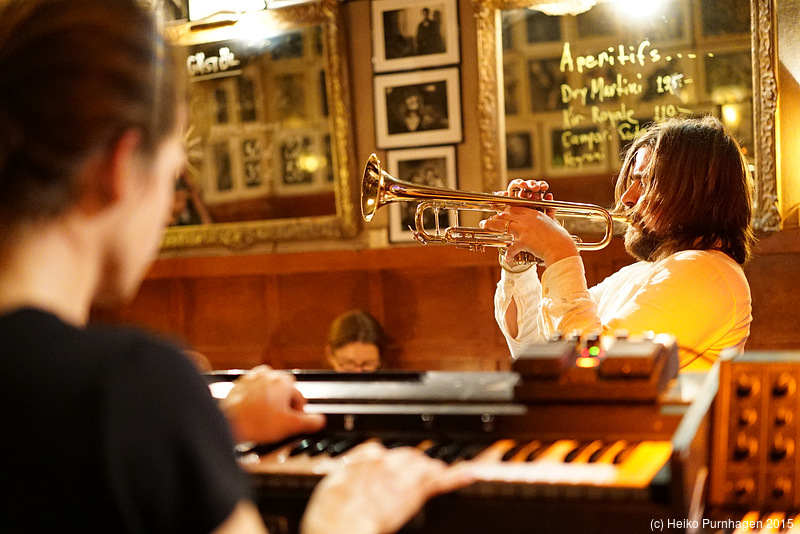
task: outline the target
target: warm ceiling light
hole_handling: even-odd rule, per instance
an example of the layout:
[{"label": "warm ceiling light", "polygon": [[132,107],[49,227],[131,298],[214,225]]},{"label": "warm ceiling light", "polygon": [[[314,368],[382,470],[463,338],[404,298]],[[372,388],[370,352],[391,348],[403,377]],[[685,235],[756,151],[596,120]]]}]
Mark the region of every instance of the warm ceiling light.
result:
[{"label": "warm ceiling light", "polygon": [[550,16],[577,15],[586,12],[596,5],[596,0],[561,0],[561,1],[537,3],[528,7],[531,9],[536,10]]}]

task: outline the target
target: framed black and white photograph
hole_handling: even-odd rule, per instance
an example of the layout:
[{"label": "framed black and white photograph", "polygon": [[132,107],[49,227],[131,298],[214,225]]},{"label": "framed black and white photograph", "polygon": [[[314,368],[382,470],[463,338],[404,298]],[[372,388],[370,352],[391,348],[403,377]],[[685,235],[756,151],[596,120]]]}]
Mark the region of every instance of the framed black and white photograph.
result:
[{"label": "framed black and white photograph", "polygon": [[[456,169],[455,148],[451,146],[444,146],[387,151],[387,173],[401,180],[431,187],[456,189]],[[413,233],[416,229],[415,219],[418,202],[396,202],[389,205],[389,239],[393,242],[405,242],[414,240]],[[435,213],[431,210],[426,210],[423,215],[426,233],[434,234],[436,226]],[[453,216],[451,210],[439,211],[439,228],[444,229],[451,225]]]},{"label": "framed black and white photograph", "polygon": [[734,50],[719,50],[704,57],[705,72],[705,92],[707,99],[713,102],[729,102],[750,99],[752,92],[752,69],[751,48]]},{"label": "framed black and white photograph", "polygon": [[458,16],[456,0],[374,0],[372,4],[373,66],[375,72],[398,71],[455,64],[459,62],[460,56],[458,33]]},{"label": "framed black and white photograph", "polygon": [[315,130],[302,130],[284,131],[277,134],[275,140],[276,153],[274,162],[276,171],[275,192],[281,195],[293,195],[315,193],[332,188],[333,184],[328,181],[326,175],[329,162],[320,159],[321,149],[320,145],[323,141]]},{"label": "framed black and white photograph", "polygon": [[273,37],[270,41],[270,50],[272,59],[276,61],[292,59],[296,59],[304,57],[304,53],[305,45],[303,32],[297,31],[295,32],[287,32]]},{"label": "framed black and white photograph", "polygon": [[583,127],[565,128],[561,117],[554,116],[553,120],[545,123],[543,135],[544,145],[544,175],[549,178],[564,176],[575,176],[604,173],[610,169],[610,157],[612,146],[616,145],[614,133],[611,128],[601,125],[591,125]]},{"label": "framed black and white photograph", "polygon": [[703,38],[707,40],[721,40],[735,38],[736,36],[747,35],[751,32],[751,21],[750,2],[746,0],[701,0],[700,5],[702,16],[701,30]]},{"label": "framed black and white photograph", "polygon": [[639,111],[644,112],[653,104],[675,104],[687,105],[698,101],[699,93],[702,88],[702,84],[698,76],[698,65],[700,61],[689,49],[679,49],[670,55],[670,60],[665,60],[649,64],[643,67],[631,67],[625,70],[621,69],[623,76],[631,80],[634,75],[642,85],[642,91],[639,97]]},{"label": "framed black and white photograph", "polygon": [[308,119],[306,89],[308,87],[306,73],[302,72],[290,72],[288,73],[276,74],[274,78],[275,83],[271,90],[273,93],[274,115],[281,121],[304,119]]},{"label": "framed black and white photograph", "polygon": [[376,143],[379,148],[393,148],[454,143],[460,142],[462,138],[461,109],[459,72],[457,68],[440,69],[378,76],[374,78],[375,99]]},{"label": "framed black and white photograph", "polygon": [[267,133],[261,128],[250,126],[233,133],[229,130],[221,130],[209,135],[208,142],[209,149],[205,155],[203,163],[207,170],[198,180],[198,184],[203,193],[203,199],[210,205],[240,201],[244,199],[262,196],[271,188],[269,177],[271,172],[267,167],[269,159],[267,148],[269,144]]},{"label": "framed black and white photograph", "polygon": [[562,86],[570,86],[567,73],[560,71],[560,57],[543,59],[529,59],[528,64],[528,79],[530,108],[532,112],[544,112],[567,108],[568,104],[562,97]]},{"label": "framed black and white photograph", "polygon": [[509,179],[535,179],[541,177],[541,158],[538,148],[538,131],[534,124],[527,127],[515,128],[509,127],[506,131],[506,167]]},{"label": "framed black and white photograph", "polygon": [[525,34],[527,43],[538,45],[542,43],[552,42],[561,43],[562,39],[562,17],[556,17],[531,9],[522,9],[516,12],[524,13],[525,17]]}]

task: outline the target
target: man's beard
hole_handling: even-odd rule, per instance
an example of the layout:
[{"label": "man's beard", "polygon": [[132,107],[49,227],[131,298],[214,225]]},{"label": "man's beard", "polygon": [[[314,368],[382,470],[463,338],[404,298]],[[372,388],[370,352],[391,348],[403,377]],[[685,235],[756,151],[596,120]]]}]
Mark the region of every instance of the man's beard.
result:
[{"label": "man's beard", "polygon": [[631,224],[628,227],[624,236],[624,242],[626,251],[638,260],[650,262],[654,260],[657,251],[664,241],[664,237],[638,224]]}]

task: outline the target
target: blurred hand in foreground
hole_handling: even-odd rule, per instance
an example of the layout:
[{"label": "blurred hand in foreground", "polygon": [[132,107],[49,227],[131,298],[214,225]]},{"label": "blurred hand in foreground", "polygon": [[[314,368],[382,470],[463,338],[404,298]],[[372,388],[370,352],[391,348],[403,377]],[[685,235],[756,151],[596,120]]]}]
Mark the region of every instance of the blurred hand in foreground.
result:
[{"label": "blurred hand in foreground", "polygon": [[343,466],[327,475],[316,488],[312,495],[301,525],[301,534],[388,534],[399,530],[417,513],[429,498],[463,487],[474,481],[473,476],[466,472],[449,466],[440,460],[431,459],[419,450],[407,447],[389,450],[376,443],[366,443],[357,447],[343,459]]},{"label": "blurred hand in foreground", "polygon": [[295,386],[295,379],[289,372],[274,370],[265,365],[256,367],[236,380],[227,397],[221,400],[220,405],[230,424],[235,438],[239,442],[273,443],[297,434],[318,432],[325,424],[325,417],[321,414],[304,413],[306,400]]}]

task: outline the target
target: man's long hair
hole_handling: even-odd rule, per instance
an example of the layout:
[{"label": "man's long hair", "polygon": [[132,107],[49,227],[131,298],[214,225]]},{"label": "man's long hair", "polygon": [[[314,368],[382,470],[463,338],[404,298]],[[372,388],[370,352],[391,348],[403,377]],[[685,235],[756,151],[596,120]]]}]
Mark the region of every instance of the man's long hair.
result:
[{"label": "man's long hair", "polygon": [[[671,119],[657,123],[639,133],[626,153],[616,184],[616,204],[615,211],[649,219],[662,241],[652,259],[660,259],[682,250],[720,250],[742,265],[750,259],[755,240],[752,228],[754,184],[748,164],[738,143],[720,121],[714,117],[708,116],[698,119]],[[649,149],[650,157],[642,183],[641,202],[632,210],[622,204],[621,197],[632,181],[636,154],[641,148]]]}]

